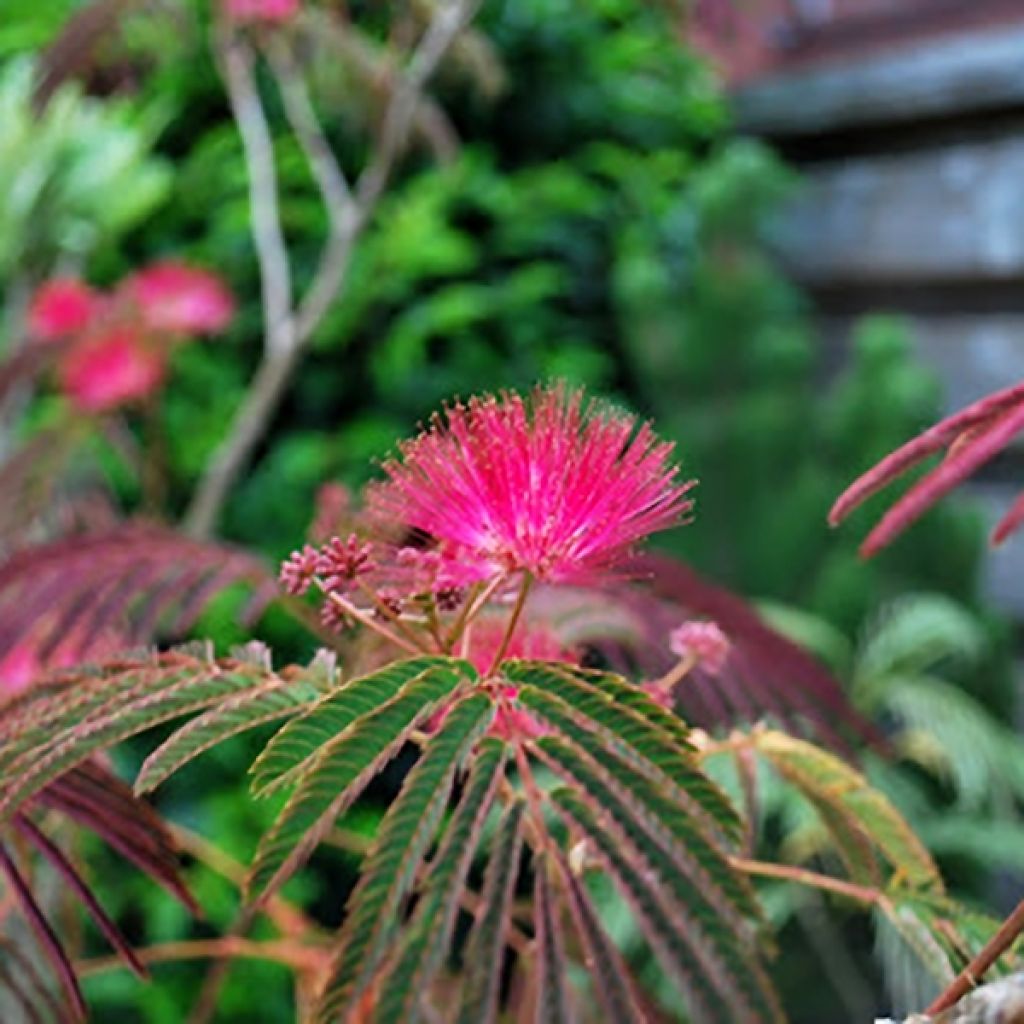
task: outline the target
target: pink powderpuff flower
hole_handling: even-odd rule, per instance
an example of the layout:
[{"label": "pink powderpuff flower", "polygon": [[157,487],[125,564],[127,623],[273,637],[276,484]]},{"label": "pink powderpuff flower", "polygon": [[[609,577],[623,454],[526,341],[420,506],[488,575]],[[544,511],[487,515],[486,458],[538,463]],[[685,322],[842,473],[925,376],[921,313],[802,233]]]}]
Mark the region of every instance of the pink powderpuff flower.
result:
[{"label": "pink powderpuff flower", "polygon": [[298,14],[301,8],[301,0],[224,0],[224,8],[228,16],[236,21],[253,23],[280,24],[288,22]]},{"label": "pink powderpuff flower", "polygon": [[701,668],[713,676],[720,675],[728,658],[731,648],[731,643],[728,637],[714,621],[687,621],[670,633],[669,644],[671,651],[683,659],[694,658]]},{"label": "pink powderpuff flower", "polygon": [[136,273],[126,281],[124,287],[128,296],[136,303],[147,326],[154,331],[181,334],[217,333],[224,330],[230,322],[234,312],[234,301],[230,292],[219,277],[207,271],[175,262],[168,261],[155,264]]},{"label": "pink powderpuff flower", "polygon": [[520,570],[546,581],[579,580],[610,568],[647,534],[675,525],[693,505],[685,496],[696,481],[679,482],[670,460],[674,445],[658,441],[647,424],[636,430],[636,418],[583,400],[582,393],[557,385],[536,389],[528,401],[514,393],[476,397],[435,417],[426,431],[400,446],[400,457],[383,464],[389,480],[369,490],[369,507],[379,518],[423,531],[457,554],[464,583]]},{"label": "pink powderpuff flower", "polygon": [[114,325],[76,345],[61,362],[58,371],[63,391],[80,411],[91,413],[104,412],[121,405],[146,398],[160,386],[165,372],[165,359],[162,353],[148,345],[130,325]]},{"label": "pink powderpuff flower", "polygon": [[80,333],[89,326],[103,303],[103,297],[83,282],[74,278],[55,278],[41,285],[31,299],[27,316],[28,331],[33,337],[41,341],[53,341]]}]

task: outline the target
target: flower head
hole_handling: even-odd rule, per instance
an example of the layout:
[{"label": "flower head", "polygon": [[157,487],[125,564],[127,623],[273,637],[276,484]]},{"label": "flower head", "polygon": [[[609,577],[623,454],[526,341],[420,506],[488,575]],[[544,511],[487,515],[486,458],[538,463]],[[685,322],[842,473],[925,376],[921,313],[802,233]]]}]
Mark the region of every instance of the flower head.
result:
[{"label": "flower head", "polygon": [[81,411],[92,413],[102,412],[149,396],[161,385],[165,370],[165,356],[145,341],[131,325],[113,325],[85,339],[70,351],[59,367],[62,390]]},{"label": "flower head", "polygon": [[235,304],[230,293],[219,277],[207,271],[180,263],[168,261],[154,264],[133,275],[125,284],[126,292],[137,304],[147,326],[152,330],[174,334],[216,333],[226,329],[233,315]]},{"label": "flower head", "polygon": [[731,643],[728,637],[715,622],[692,620],[684,623],[670,633],[669,642],[671,651],[681,658],[692,658],[706,671],[712,675],[720,675],[731,650]]},{"label": "flower head", "polygon": [[27,318],[29,331],[32,336],[42,341],[51,341],[76,334],[87,327],[103,302],[102,296],[80,280],[73,278],[54,278],[40,286],[33,296],[29,306]]},{"label": "flower head", "polygon": [[455,553],[465,582],[520,570],[547,581],[575,580],[612,566],[637,540],[676,523],[693,505],[685,496],[695,481],[680,482],[670,461],[673,445],[658,441],[647,424],[636,430],[636,418],[583,401],[582,393],[557,386],[537,389],[527,401],[513,392],[479,397],[435,417],[426,431],[400,447],[400,457],[384,464],[389,480],[371,490],[369,501],[373,514],[424,532]]}]

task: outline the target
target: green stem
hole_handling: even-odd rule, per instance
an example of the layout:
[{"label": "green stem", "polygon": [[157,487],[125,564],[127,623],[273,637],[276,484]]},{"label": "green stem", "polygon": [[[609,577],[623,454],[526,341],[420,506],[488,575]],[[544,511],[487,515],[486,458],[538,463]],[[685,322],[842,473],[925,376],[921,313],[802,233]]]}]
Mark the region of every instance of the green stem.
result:
[{"label": "green stem", "polygon": [[533,576],[528,572],[524,571],[523,580],[507,628],[497,651],[486,675],[489,676],[493,675],[506,653],[525,606],[527,598],[533,582]]}]

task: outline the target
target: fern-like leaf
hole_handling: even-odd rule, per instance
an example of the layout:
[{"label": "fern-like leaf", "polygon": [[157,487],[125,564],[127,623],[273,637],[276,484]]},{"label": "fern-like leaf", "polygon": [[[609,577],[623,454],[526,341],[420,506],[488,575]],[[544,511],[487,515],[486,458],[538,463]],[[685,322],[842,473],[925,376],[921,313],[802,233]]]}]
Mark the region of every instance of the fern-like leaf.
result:
[{"label": "fern-like leaf", "polygon": [[[425,656],[396,662],[374,672],[347,682],[326,694],[303,714],[285,725],[271,740],[255,760],[250,770],[253,777],[252,792],[263,797],[293,782],[308,766],[321,747],[347,728],[360,717],[373,711],[397,694],[403,686],[429,669],[449,663],[444,658]],[[460,667],[466,675],[475,672],[467,662],[461,662]]]},{"label": "fern-like leaf", "polygon": [[[522,705],[542,715],[553,707],[546,698],[556,695],[585,728],[597,730],[617,753],[661,785],[668,786],[682,803],[704,813],[712,824],[730,838],[737,838],[743,829],[738,816],[728,799],[695,764],[689,744],[682,746],[677,728],[663,729],[658,715],[647,717],[645,705],[624,703],[620,697],[594,685],[596,674],[585,677],[546,663],[512,661],[502,667],[506,677],[525,686],[518,699]],[[639,690],[622,680],[620,685],[632,691]]]},{"label": "fern-like leaf", "polygon": [[348,727],[320,747],[305,769],[296,788],[271,828],[261,837],[247,885],[248,900],[257,903],[264,901],[306,861],[328,830],[383,765],[394,756],[410,735],[464,680],[457,662],[441,662],[411,678],[393,697],[374,710],[355,719]]},{"label": "fern-like leaf", "polygon": [[455,923],[461,892],[479,841],[480,833],[503,770],[504,748],[497,740],[485,740],[476,752],[463,794],[445,834],[443,845],[434,859],[424,883],[423,892],[407,928],[396,961],[379,983],[380,994],[374,1018],[382,1024],[397,1020],[414,1024],[419,1018],[419,1003],[445,958]]},{"label": "fern-like leaf", "polygon": [[187,763],[229,738],[260,726],[294,714],[321,695],[320,688],[300,674],[296,678],[275,679],[232,695],[178,729],[145,760],[135,783],[136,792],[143,793],[153,790]]},{"label": "fern-like leaf", "polygon": [[495,834],[485,875],[482,902],[465,953],[465,986],[457,1024],[492,1024],[496,1020],[500,979],[504,960],[505,938],[520,861],[524,805],[517,800],[508,806]]},{"label": "fern-like leaf", "polygon": [[559,861],[568,904],[575,928],[583,947],[584,961],[592,979],[598,1002],[603,1010],[603,1019],[621,1024],[644,1024],[645,1018],[638,1004],[628,969],[619,952],[605,932],[597,913],[583,884],[572,872],[563,856]]},{"label": "fern-like leaf", "polygon": [[715,986],[720,998],[734,1008],[737,1020],[776,1020],[778,1013],[775,997],[750,948],[750,939],[723,886],[732,881],[732,873],[725,865],[714,875],[702,871],[691,876],[683,869],[688,860],[676,855],[684,851],[661,844],[645,826],[627,800],[623,800],[564,742],[547,737],[536,745],[547,763],[572,782],[577,801],[589,807],[595,819],[600,815],[603,828],[658,893],[663,906],[673,906],[678,928],[704,966],[708,981]]},{"label": "fern-like leaf", "polygon": [[196,541],[164,528],[146,524],[126,523],[99,533],[71,536],[20,550],[0,566],[0,659],[16,647],[29,646],[44,664],[58,645],[66,656],[82,662],[109,648],[113,636],[126,648],[150,642],[163,625],[177,634],[187,630],[210,600],[229,587],[241,583],[253,591],[245,616],[253,617],[278,594],[276,582],[265,563],[247,552],[220,544]]},{"label": "fern-like leaf", "polygon": [[493,704],[487,695],[480,693],[464,698],[451,709],[437,734],[430,739],[381,825],[380,832],[351,899],[332,970],[316,1016],[324,1024],[345,1018],[370,984],[383,959],[394,934],[403,901],[414,884],[416,870],[434,836],[446,806],[456,771],[493,718]]},{"label": "fern-like leaf", "polygon": [[568,824],[591,840],[592,853],[613,878],[629,904],[654,953],[679,990],[686,995],[690,1010],[697,1020],[719,1024],[735,1024],[735,1015],[710,980],[709,966],[702,959],[700,946],[695,950],[688,939],[685,924],[678,921],[660,888],[652,884],[648,877],[623,851],[617,839],[609,835],[602,822],[572,789],[560,788],[550,792],[551,802]]},{"label": "fern-like leaf", "polygon": [[[863,776],[837,757],[813,745],[780,732],[764,730],[754,732],[755,747],[780,775],[816,804],[827,803],[852,832],[861,832],[873,843],[902,878],[914,886],[941,892],[942,884],[936,865],[928,852],[890,801],[879,791],[871,786]],[[837,833],[838,843],[846,845],[845,837]]]},{"label": "fern-like leaf", "polygon": [[167,674],[146,677],[109,702],[105,702],[82,721],[76,723],[58,719],[53,725],[57,733],[26,749],[20,749],[17,756],[6,765],[3,774],[4,789],[0,797],[0,817],[8,816],[25,801],[63,774],[95,753],[155,725],[202,708],[252,685],[253,680],[248,666],[210,664],[191,665],[184,671],[174,666]]},{"label": "fern-like leaf", "polygon": [[567,972],[563,937],[559,909],[555,903],[545,864],[538,863],[535,875],[534,900],[536,959],[536,1007],[534,1017],[535,1024],[570,1024],[574,1019],[565,985]]}]

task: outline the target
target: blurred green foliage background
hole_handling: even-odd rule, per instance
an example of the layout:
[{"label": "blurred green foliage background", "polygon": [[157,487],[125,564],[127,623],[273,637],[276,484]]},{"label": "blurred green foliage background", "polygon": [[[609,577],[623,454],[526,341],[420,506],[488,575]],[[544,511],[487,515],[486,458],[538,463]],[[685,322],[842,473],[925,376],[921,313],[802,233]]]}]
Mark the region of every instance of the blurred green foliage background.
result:
[{"label": "blurred green foliage background", "polygon": [[[484,4],[478,24],[487,43],[449,63],[435,90],[459,139],[455,151],[439,165],[416,147],[357,251],[347,287],[325,320],[252,467],[228,504],[222,534],[278,558],[302,541],[320,484],[333,479],[358,487],[395,442],[449,397],[564,377],[654,418],[660,431],[676,440],[685,470],[700,479],[696,522],[663,541],[719,582],[802,614],[778,622],[819,641],[840,672],[859,679],[856,652],[885,603],[906,592],[938,591],[970,622],[963,645],[927,663],[960,696],[968,686],[986,723],[1010,715],[1005,629],[977,601],[976,580],[982,538],[977,517],[952,502],[936,510],[889,552],[867,564],[855,556],[871,509],[835,533],[824,524],[828,507],[847,481],[938,415],[940,397],[934,376],[913,360],[899,323],[880,317],[863,323],[840,376],[832,373],[802,294],[779,272],[765,246],[766,226],[796,182],[769,148],[734,134],[726,101],[707,64],[684,43],[678,17],[640,0],[505,0]],[[7,0],[0,40],[0,279],[11,326],[29,288],[55,269],[75,269],[99,285],[160,256],[190,260],[224,274],[241,303],[235,325],[224,338],[181,349],[159,416],[167,455],[168,517],[181,514],[203,466],[223,436],[260,355],[261,314],[242,150],[208,47],[209,11],[205,3],[166,3],[126,14],[96,49],[79,84],[64,84],[42,119],[30,111],[32,65],[83,2]],[[176,779],[161,797],[161,809],[244,861],[274,808],[251,801],[240,783],[252,746],[230,744]],[[305,56],[323,123],[346,164],[359,165],[372,98],[345,66],[346,39],[324,30]],[[327,221],[305,163],[267,87],[282,189],[282,216],[300,282],[308,279]],[[194,963],[161,968],[158,983],[143,992],[121,971],[96,976],[88,989],[111,1021],[179,1022],[202,972]],[[915,825],[963,812],[975,823],[1003,819],[1019,797],[1019,777],[1000,810],[908,765],[877,767]],[[798,915],[787,920],[780,964],[794,1020],[817,1020],[837,1004],[808,948],[821,938]],[[287,974],[247,964],[228,988],[222,1020],[276,1023],[289,1018]],[[161,941],[190,931],[184,916],[140,879],[125,875],[106,894],[142,941]],[[336,921],[346,894],[336,886],[356,861],[344,853],[301,882],[318,915]],[[210,918],[191,933],[210,936],[229,924],[235,905],[232,888],[196,871],[196,885]],[[986,896],[997,861],[961,849],[945,861],[965,895]],[[848,941],[868,987],[882,984],[863,927],[840,916],[829,925]],[[260,628],[284,656],[308,654],[290,626],[271,619]],[[229,599],[202,623],[222,646],[244,638],[228,613]],[[348,15],[374,35],[374,4],[350,3]],[[893,717],[876,690],[863,683],[864,710]],[[135,482],[117,477],[126,508],[139,501]],[[1009,753],[992,777],[1020,772]],[[913,641],[932,652],[934,636],[926,630]],[[372,831],[372,809],[352,826]],[[398,775],[375,787],[384,800]]]}]

